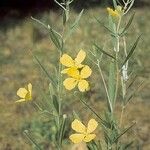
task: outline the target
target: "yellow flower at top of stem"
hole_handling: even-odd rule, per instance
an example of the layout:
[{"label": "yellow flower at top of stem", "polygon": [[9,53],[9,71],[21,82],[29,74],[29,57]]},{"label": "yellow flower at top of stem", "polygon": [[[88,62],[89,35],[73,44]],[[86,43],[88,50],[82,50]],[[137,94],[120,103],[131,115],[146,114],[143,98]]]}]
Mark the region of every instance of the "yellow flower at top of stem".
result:
[{"label": "yellow flower at top of stem", "polygon": [[107,10],[110,16],[115,17],[121,17],[121,16],[123,13],[122,7],[120,6],[116,6],[118,7],[114,10],[108,7]]},{"label": "yellow flower at top of stem", "polygon": [[98,124],[96,120],[94,119],[90,119],[88,123],[87,127],[83,124],[82,123],[82,122],[76,119],[72,122],[71,127],[73,127],[71,128],[77,132],[77,133],[70,135],[69,139],[74,143],[79,143],[83,141],[85,142],[89,142],[95,138],[96,136],[96,135],[92,133],[97,128]]},{"label": "yellow flower at top of stem", "polygon": [[27,87],[28,88],[19,88],[17,92],[17,95],[22,99],[20,99],[15,102],[19,103],[17,102],[23,102],[32,100],[32,85],[30,82]]}]

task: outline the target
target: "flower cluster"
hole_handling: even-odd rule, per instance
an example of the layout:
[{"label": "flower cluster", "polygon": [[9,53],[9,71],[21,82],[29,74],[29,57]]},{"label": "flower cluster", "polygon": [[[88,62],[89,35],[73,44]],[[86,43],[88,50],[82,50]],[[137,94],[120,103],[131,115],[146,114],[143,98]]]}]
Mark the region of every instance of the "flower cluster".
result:
[{"label": "flower cluster", "polygon": [[66,67],[68,67],[61,71],[61,73],[69,75],[68,76],[68,78],[64,80],[63,84],[67,90],[71,90],[75,88],[77,85],[79,90],[79,91],[83,92],[88,90],[89,88],[89,84],[87,80],[86,79],[91,75],[92,71],[88,65],[83,65],[82,63],[84,60],[86,56],[86,55],[85,51],[82,50],[81,49],[77,55],[77,57],[73,60],[69,55],[65,54],[64,53],[60,59],[61,64],[65,66]]}]

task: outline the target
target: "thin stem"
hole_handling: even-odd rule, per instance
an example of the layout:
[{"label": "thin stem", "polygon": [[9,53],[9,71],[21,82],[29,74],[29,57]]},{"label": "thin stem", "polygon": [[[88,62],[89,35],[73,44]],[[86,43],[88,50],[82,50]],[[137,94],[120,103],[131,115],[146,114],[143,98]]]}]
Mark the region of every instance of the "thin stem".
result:
[{"label": "thin stem", "polygon": [[113,106],[114,106],[116,101],[118,92],[119,80],[119,73],[118,69],[119,71],[118,64],[118,52],[116,52],[116,84],[115,91],[114,102]]},{"label": "thin stem", "polygon": [[99,72],[101,76],[104,86],[106,93],[108,101],[109,106],[111,113],[113,113],[113,109],[110,98],[108,91],[108,89],[103,75],[99,62],[99,61],[98,59],[98,64],[97,64]]},{"label": "thin stem", "polygon": [[66,10],[66,8],[60,4],[57,0],[54,0],[54,2],[55,2],[64,10]]},{"label": "thin stem", "polygon": [[[59,64],[58,77],[58,92],[59,106],[59,117],[61,114],[61,80],[62,82],[61,77],[61,70],[62,66],[60,62]],[[61,53],[60,52],[59,59],[61,57]]]},{"label": "thin stem", "polygon": [[121,127],[123,122],[123,118],[125,109],[125,106],[122,106],[121,114],[120,119],[120,125],[119,125],[121,129]]},{"label": "thin stem", "polygon": [[[60,131],[61,123],[60,125],[61,120],[60,119],[62,115],[62,76],[61,72],[62,68],[62,64],[59,62],[58,77],[58,87],[57,91],[58,89],[58,94],[59,106],[58,121],[59,132],[62,132]],[[64,47],[64,35],[66,24],[63,25],[62,34],[62,43],[61,52],[59,54],[59,60],[61,58]],[[58,150],[61,150],[62,149],[62,145],[60,144],[62,144],[60,139],[59,138],[58,145]]]},{"label": "thin stem", "polygon": [[121,18],[119,18],[119,19],[116,31],[117,37],[116,38],[117,42],[115,50],[116,49],[115,53],[116,51],[116,56],[115,54],[116,59],[115,64],[116,62],[116,86],[115,91],[114,102],[113,107],[115,104],[115,100],[116,102],[118,92],[119,80],[119,74],[118,61],[118,53],[120,49],[120,43],[119,30],[121,22]]}]

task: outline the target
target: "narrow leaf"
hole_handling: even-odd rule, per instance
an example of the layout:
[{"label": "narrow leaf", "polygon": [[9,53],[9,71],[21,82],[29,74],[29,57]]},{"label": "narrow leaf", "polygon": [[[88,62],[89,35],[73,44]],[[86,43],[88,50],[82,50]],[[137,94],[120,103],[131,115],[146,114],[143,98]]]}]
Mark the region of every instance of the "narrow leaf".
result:
[{"label": "narrow leaf", "polygon": [[38,60],[37,56],[33,55],[33,56],[41,68],[48,78],[55,88],[56,86],[56,85],[53,79],[49,74],[45,68],[41,63],[39,59]]},{"label": "narrow leaf", "polygon": [[[123,63],[122,66],[127,62],[133,53],[136,48],[141,36],[142,35],[140,35],[135,42],[132,47],[126,58]],[[122,67],[121,66],[121,68],[122,68]]]},{"label": "narrow leaf", "polygon": [[63,115],[63,118],[62,123],[60,127],[59,136],[59,142],[61,146],[63,140],[65,131],[66,121],[66,115]]},{"label": "narrow leaf", "polygon": [[69,30],[65,38],[65,40],[70,37],[71,34],[73,33],[75,29],[78,25],[81,17],[84,11],[85,10],[82,10],[77,17],[74,22],[69,29]]},{"label": "narrow leaf", "polygon": [[57,95],[53,95],[53,104],[56,111],[58,115],[59,113],[59,105],[58,100],[56,96]]},{"label": "narrow leaf", "polygon": [[114,139],[113,143],[114,143],[123,135],[129,130],[137,123],[135,122],[127,128],[120,134],[115,138],[117,139]]},{"label": "narrow leaf", "polygon": [[104,28],[110,32],[111,32],[111,34],[115,36],[115,33],[110,29],[112,28],[110,28],[105,25],[103,25],[105,24],[101,22],[98,18],[94,17],[98,23],[104,27]]},{"label": "narrow leaf", "polygon": [[131,141],[131,142],[127,144],[124,146],[124,150],[128,150],[129,147],[130,149],[130,147],[133,143],[133,141]]},{"label": "narrow leaf", "polygon": [[110,54],[109,53],[105,51],[96,44],[94,42],[94,45],[97,49],[98,50],[104,54],[114,59],[116,58]]},{"label": "narrow leaf", "polygon": [[138,87],[134,90],[126,100],[126,103],[128,103],[134,96],[139,90],[143,84],[143,82],[141,82]]},{"label": "narrow leaf", "polygon": [[128,90],[131,86],[132,88],[132,86],[135,82],[136,81],[138,76],[136,75],[132,80],[130,84],[129,84],[127,88]]},{"label": "narrow leaf", "polygon": [[131,24],[134,18],[135,14],[136,13],[133,13],[130,18],[128,22],[123,30],[120,35],[122,35],[127,31]]},{"label": "narrow leaf", "polygon": [[[42,22],[39,20],[31,16],[32,21],[33,20],[44,27],[45,29],[49,30],[51,28],[50,25],[47,25]],[[57,31],[53,29],[54,32],[61,38],[62,37]]]},{"label": "narrow leaf", "polygon": [[80,100],[90,111],[91,109],[91,113],[92,111],[102,122],[103,124],[104,121],[101,116],[97,114],[95,110],[84,101],[85,100],[80,99]]},{"label": "narrow leaf", "polygon": [[26,130],[23,132],[24,134],[29,140],[36,148],[38,150],[42,150],[38,144],[36,142],[31,136],[28,131],[29,130]]},{"label": "narrow leaf", "polygon": [[74,23],[72,24],[71,29],[72,29],[77,26],[82,15],[84,11],[85,10],[82,10],[77,17]]},{"label": "narrow leaf", "polygon": [[57,50],[62,50],[62,47],[59,40],[57,35],[55,31],[54,33],[54,31],[51,27],[50,30],[50,37],[55,46],[59,49]]}]

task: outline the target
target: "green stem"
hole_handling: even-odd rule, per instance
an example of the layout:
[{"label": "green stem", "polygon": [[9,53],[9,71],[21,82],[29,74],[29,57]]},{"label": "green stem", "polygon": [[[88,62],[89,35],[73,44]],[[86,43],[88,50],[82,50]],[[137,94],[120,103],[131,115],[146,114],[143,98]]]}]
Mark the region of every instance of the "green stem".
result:
[{"label": "green stem", "polygon": [[[60,131],[61,133],[60,127],[61,129],[61,123],[62,109],[62,88],[63,90],[62,83],[62,76],[61,72],[62,68],[62,64],[60,63],[59,62],[58,77],[58,88],[57,86],[58,90],[57,88],[58,93],[59,107],[58,120],[58,124],[59,130],[58,128],[59,132],[59,136],[61,136],[60,133],[61,135]],[[63,53],[64,47],[64,36],[65,28],[66,24],[63,25],[62,34],[62,43],[61,52],[59,54],[59,61]],[[58,150],[61,150],[62,148],[61,149],[62,145],[60,138],[58,141]]]},{"label": "green stem", "polygon": [[122,106],[121,114],[120,119],[120,126],[119,124],[120,128],[121,128],[123,121],[123,117],[125,109],[125,106]]},{"label": "green stem", "polygon": [[114,102],[113,106],[114,108],[117,97],[118,93],[119,79],[119,74],[118,59],[118,55],[120,48],[120,43],[119,30],[121,22],[121,18],[120,16],[118,23],[116,31],[116,35],[117,35],[116,39],[117,43],[115,48],[116,52],[115,50],[116,54],[115,56],[116,60],[115,62],[116,66],[116,86],[115,91]]},{"label": "green stem", "polygon": [[100,65],[98,60],[98,64],[97,64],[99,72],[101,76],[104,86],[106,93],[108,101],[109,108],[111,113],[113,113],[113,109],[110,98],[108,91],[108,89],[104,78]]}]

